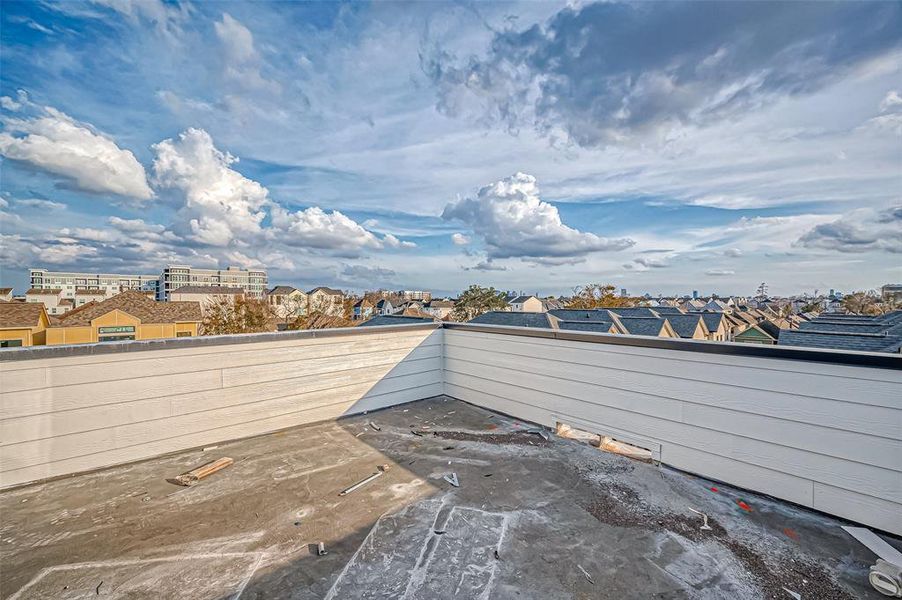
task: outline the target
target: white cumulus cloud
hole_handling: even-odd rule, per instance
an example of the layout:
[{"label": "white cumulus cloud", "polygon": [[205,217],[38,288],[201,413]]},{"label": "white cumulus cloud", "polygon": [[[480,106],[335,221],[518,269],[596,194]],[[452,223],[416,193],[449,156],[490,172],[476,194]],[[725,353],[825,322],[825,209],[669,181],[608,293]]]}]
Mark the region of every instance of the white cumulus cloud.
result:
[{"label": "white cumulus cloud", "polygon": [[556,207],[541,200],[535,178],[529,174],[517,173],[512,176],[481,188],[475,198],[467,198],[448,204],[443,211],[442,217],[447,220],[457,220],[469,226],[485,242],[489,258],[512,258],[583,257],[591,252],[621,250],[636,244],[629,238],[607,239],[592,233],[582,232],[564,224]]},{"label": "white cumulus cloud", "polygon": [[177,139],[167,139],[153,146],[156,156],[153,165],[154,183],[162,188],[174,189],[184,195],[184,204],[178,213],[182,232],[196,242],[213,246],[226,246],[234,242],[245,242],[261,234],[261,223],[265,217],[264,208],[269,204],[268,190],[257,182],[247,178],[230,167],[238,159],[216,148],[210,135],[204,130],[191,128],[180,134]]},{"label": "white cumulus cloud", "polygon": [[121,148],[110,138],[96,131],[89,125],[79,122],[62,112],[50,107],[44,107],[42,116],[24,119],[12,118],[4,119],[5,131],[0,134],[0,154],[10,159],[24,162],[33,166],[71,181],[74,186],[85,191],[99,193],[111,193],[143,200],[151,198],[153,193],[147,182],[145,170],[130,151]]}]

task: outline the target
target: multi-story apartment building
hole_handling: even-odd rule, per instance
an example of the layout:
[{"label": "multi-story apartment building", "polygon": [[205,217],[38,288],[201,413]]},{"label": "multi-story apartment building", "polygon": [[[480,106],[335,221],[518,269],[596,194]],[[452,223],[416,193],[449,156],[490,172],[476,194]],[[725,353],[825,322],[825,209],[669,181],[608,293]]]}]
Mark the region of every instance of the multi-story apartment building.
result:
[{"label": "multi-story apartment building", "polygon": [[152,275],[118,274],[89,273],[85,272],[55,272],[33,267],[30,271],[31,290],[60,290],[60,299],[75,299],[77,291],[81,290],[102,291],[106,299],[123,291],[128,290],[150,291],[156,293],[160,276]]},{"label": "multi-story apartment building", "polygon": [[414,301],[429,302],[432,298],[432,294],[430,291],[420,290],[402,290],[397,292],[403,301]]},{"label": "multi-story apartment building", "polygon": [[261,299],[265,296],[267,284],[267,273],[263,270],[247,270],[231,266],[226,269],[211,269],[195,268],[188,265],[171,265],[166,266],[159,277],[159,285],[157,295],[158,300],[169,300],[171,292],[185,286],[210,286],[240,288],[244,290],[246,296]]}]

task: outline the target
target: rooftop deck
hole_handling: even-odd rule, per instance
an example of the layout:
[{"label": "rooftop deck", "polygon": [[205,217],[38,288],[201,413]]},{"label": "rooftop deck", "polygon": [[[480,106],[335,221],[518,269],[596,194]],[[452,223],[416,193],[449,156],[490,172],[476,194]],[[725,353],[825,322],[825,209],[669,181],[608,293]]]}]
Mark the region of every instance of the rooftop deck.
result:
[{"label": "rooftop deck", "polygon": [[[216,449],[184,451],[163,457],[0,492],[0,555],[3,598],[291,598],[295,599],[350,598],[468,599],[473,598],[791,598],[788,589],[806,599],[881,598],[867,583],[867,568],[874,556],[840,529],[840,521],[806,509],[672,470],[613,455],[573,440],[537,435],[533,426],[444,396],[370,413],[218,445]],[[167,479],[223,455],[236,463],[190,487],[173,486]],[[373,472],[383,463],[391,466],[384,476],[344,497],[338,492]],[[712,530],[701,530],[702,518],[689,508],[705,513]],[[441,478],[456,471],[460,488]],[[329,554],[317,557],[314,547],[322,541]]]}]

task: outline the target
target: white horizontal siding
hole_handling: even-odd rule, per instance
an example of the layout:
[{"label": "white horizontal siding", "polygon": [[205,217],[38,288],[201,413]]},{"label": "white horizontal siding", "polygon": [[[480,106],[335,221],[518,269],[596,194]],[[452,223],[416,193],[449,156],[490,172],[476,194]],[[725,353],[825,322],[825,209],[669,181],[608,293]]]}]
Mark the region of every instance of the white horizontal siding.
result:
[{"label": "white horizontal siding", "polygon": [[771,495],[889,531],[902,534],[902,373],[892,370],[751,357],[721,355],[463,331],[445,330],[444,375],[446,394],[528,420],[554,426],[555,421],[593,424],[598,433],[616,432],[660,446],[661,461],[676,467]]},{"label": "white horizontal siding", "polygon": [[147,458],[164,453],[377,409],[442,393],[442,330],[420,330],[215,346],[18,361],[0,363],[0,486],[7,487],[40,479]]}]

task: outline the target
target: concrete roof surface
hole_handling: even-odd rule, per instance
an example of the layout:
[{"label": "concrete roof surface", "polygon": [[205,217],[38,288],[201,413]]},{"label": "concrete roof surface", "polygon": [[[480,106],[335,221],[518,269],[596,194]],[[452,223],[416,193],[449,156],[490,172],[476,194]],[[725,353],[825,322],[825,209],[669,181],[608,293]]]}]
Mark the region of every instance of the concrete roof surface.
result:
[{"label": "concrete roof surface", "polygon": [[[195,600],[238,598],[313,600],[406,598],[435,600],[512,599],[790,598],[784,587],[809,600],[882,599],[866,582],[873,554],[840,529],[841,521],[756,494],[605,452],[578,441],[534,434],[532,425],[441,396],[359,416],[218,445],[206,452],[199,449],[2,492],[3,542],[0,546],[5,598],[191,598]],[[226,455],[236,462],[190,487],[173,486],[167,479]],[[343,497],[338,492],[377,472],[378,465],[390,466],[381,477]],[[707,514],[710,530],[701,530],[702,518],[691,509]],[[442,478],[456,472],[459,488]],[[329,554],[317,556],[314,548],[321,542]]]}]

